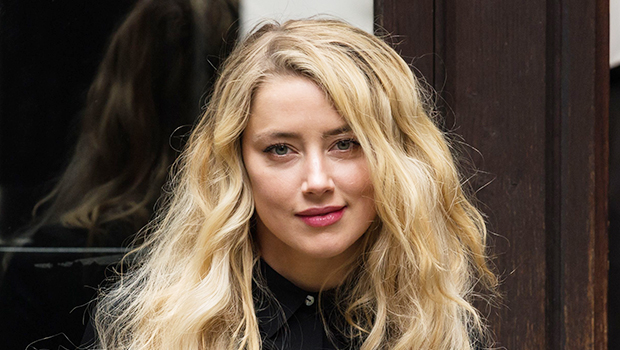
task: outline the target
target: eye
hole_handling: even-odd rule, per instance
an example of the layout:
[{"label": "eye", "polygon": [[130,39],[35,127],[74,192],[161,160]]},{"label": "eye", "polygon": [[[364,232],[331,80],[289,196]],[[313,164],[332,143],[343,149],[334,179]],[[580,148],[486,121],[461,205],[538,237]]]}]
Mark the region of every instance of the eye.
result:
[{"label": "eye", "polygon": [[272,153],[276,155],[282,156],[288,154],[290,150],[290,149],[287,145],[283,144],[275,144],[277,145],[272,145],[266,148],[264,152],[268,153]]},{"label": "eye", "polygon": [[353,147],[357,145],[359,145],[355,140],[351,139],[344,139],[346,140],[341,140],[337,142],[336,141],[335,148],[338,150],[344,151],[349,150]]}]

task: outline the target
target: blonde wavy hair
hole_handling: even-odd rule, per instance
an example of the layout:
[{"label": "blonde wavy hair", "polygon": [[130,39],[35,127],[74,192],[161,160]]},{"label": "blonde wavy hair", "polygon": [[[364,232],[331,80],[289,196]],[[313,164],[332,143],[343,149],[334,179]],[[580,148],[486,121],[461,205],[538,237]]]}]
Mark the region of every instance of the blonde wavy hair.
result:
[{"label": "blonde wavy hair", "polygon": [[253,96],[267,78],[284,74],[301,76],[312,80],[323,90],[355,133],[368,160],[375,196],[378,219],[365,235],[362,251],[348,276],[346,292],[338,296],[347,324],[346,334],[359,340],[359,349],[473,349],[478,338],[485,333],[483,323],[471,300],[477,285],[493,289],[497,280],[488,266],[485,250],[486,230],[483,218],[464,193],[451,151],[444,136],[432,119],[421,88],[409,67],[396,52],[380,39],[339,21],[312,19],[264,25],[238,45],[224,65],[209,104],[178,163],[169,197],[146,242],[136,251],[138,263],[104,294],[98,305],[95,320],[101,349],[261,349],[261,343],[252,292],[253,273],[258,254],[252,239],[253,197],[241,155],[240,139],[248,120]]}]

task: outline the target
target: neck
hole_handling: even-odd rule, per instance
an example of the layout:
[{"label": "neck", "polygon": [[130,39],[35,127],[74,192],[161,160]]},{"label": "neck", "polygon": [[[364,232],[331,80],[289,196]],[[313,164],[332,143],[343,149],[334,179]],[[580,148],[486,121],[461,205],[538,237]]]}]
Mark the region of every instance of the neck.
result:
[{"label": "neck", "polygon": [[328,290],[338,286],[345,280],[350,265],[349,261],[342,261],[337,257],[325,259],[315,258],[295,259],[291,259],[289,255],[280,255],[267,252],[261,252],[262,259],[271,266],[274,270],[301,289],[311,292],[316,292],[322,290]]}]

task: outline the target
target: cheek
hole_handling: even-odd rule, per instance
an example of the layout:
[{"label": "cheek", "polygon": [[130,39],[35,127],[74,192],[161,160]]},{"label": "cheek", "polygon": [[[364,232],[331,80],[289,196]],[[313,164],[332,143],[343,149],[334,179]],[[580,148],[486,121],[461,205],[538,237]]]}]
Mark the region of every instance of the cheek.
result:
[{"label": "cheek", "polygon": [[277,180],[271,181],[268,180],[264,181],[253,182],[252,185],[254,199],[257,206],[262,205],[273,207],[286,207],[290,200],[292,194],[286,191],[283,183]]},{"label": "cheek", "polygon": [[350,195],[353,195],[361,197],[370,197],[371,199],[374,197],[373,193],[374,193],[369,171],[369,170],[365,161],[360,160],[345,167],[340,167],[338,171],[338,176],[340,184],[342,190]]},{"label": "cheek", "polygon": [[[343,175],[341,189],[345,194],[349,200],[355,203],[357,221],[363,225],[368,225],[376,218],[376,210],[374,198],[374,191],[368,167],[365,161],[361,161],[353,166],[343,171]],[[364,233],[369,226],[364,226]]]},{"label": "cheek", "polygon": [[280,172],[270,171],[268,167],[253,163],[249,160],[246,164],[246,168],[250,182],[252,187],[252,191],[257,210],[262,211],[264,207],[279,208],[283,208],[288,206],[293,195],[292,190],[291,176],[288,176]]}]

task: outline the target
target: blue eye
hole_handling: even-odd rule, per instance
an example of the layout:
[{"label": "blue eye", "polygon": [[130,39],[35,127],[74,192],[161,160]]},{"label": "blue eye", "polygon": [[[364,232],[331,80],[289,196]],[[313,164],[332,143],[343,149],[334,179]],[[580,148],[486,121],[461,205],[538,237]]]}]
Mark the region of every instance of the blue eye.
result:
[{"label": "blue eye", "polygon": [[279,155],[285,155],[287,152],[288,154],[288,147],[284,145],[276,145],[274,148],[274,152]]},{"label": "blue eye", "polygon": [[270,152],[280,156],[288,154],[290,149],[289,148],[289,147],[284,144],[278,144],[270,146],[266,149],[265,148],[265,152]]},{"label": "blue eye", "polygon": [[351,139],[346,139],[348,140],[341,140],[336,143],[335,146],[337,150],[341,150],[343,151],[351,149],[353,146],[357,144],[357,142]]}]

